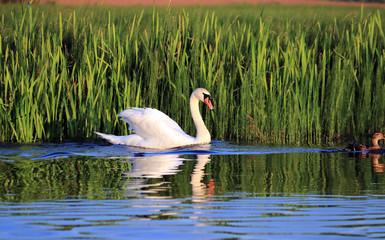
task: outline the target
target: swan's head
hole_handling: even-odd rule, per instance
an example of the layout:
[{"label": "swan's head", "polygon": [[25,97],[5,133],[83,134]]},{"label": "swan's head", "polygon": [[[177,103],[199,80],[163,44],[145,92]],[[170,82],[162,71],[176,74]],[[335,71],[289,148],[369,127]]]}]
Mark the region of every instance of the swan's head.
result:
[{"label": "swan's head", "polygon": [[212,111],[214,108],[212,102],[212,98],[210,94],[206,89],[202,88],[198,88],[191,94],[191,98],[197,98],[198,100],[204,102]]}]

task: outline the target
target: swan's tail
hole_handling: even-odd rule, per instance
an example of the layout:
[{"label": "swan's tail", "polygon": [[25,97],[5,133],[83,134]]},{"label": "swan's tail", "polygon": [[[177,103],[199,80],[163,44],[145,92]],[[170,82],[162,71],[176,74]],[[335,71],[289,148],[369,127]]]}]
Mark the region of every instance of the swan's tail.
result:
[{"label": "swan's tail", "polygon": [[109,142],[113,144],[125,144],[124,142],[124,138],[127,136],[118,136],[110,134],[106,134],[98,132],[93,132],[102,138],[107,140]]}]

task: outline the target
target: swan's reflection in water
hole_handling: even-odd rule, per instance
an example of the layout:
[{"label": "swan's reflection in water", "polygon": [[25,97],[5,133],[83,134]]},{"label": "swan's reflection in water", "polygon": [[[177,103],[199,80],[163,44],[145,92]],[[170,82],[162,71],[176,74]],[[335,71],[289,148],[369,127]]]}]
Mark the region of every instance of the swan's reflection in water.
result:
[{"label": "swan's reflection in water", "polygon": [[211,179],[209,184],[206,186],[202,181],[205,174],[204,170],[206,165],[206,164],[210,162],[210,158],[209,155],[197,155],[197,162],[191,175],[191,179],[190,183],[192,186],[192,191],[193,201],[196,202],[200,202],[205,200],[207,196],[213,196],[214,194],[213,189],[214,191],[214,181]]},{"label": "swan's reflection in water", "polygon": [[168,154],[166,155],[160,155],[145,157],[133,157],[130,162],[132,162],[132,170],[128,174],[129,177],[134,178],[161,178],[167,175],[173,175],[180,171],[179,166],[183,164],[184,159],[177,155]]},{"label": "swan's reflection in water", "polygon": [[[151,192],[153,197],[169,198],[160,193],[169,189],[171,184],[165,180],[165,176],[174,175],[183,170],[181,166],[187,161],[195,160],[193,155],[189,155],[189,157],[185,158],[177,154],[160,154],[133,157],[128,161],[132,163],[132,168],[130,172],[126,173],[130,180],[126,182],[124,188],[129,191],[128,196],[146,195],[147,198]],[[197,159],[190,177],[191,177],[190,182],[192,189],[192,193],[193,201],[198,201],[214,195],[214,182],[212,179],[208,185],[202,182],[205,175],[205,167],[210,161],[210,154],[196,154]],[[199,150],[209,150],[209,146],[199,146]],[[156,180],[150,180],[152,179],[158,179]]]},{"label": "swan's reflection in water", "polygon": [[[175,206],[179,207],[185,200],[173,198],[167,191],[172,191],[170,182],[166,181],[168,175],[174,175],[183,170],[182,166],[187,161],[194,160],[194,156],[189,155],[187,159],[178,154],[158,154],[158,155],[134,157],[130,159],[132,166],[132,170],[126,174],[130,180],[125,182],[125,187],[128,198],[134,198],[147,199],[150,201],[142,201],[137,207],[151,208],[157,214],[152,214],[147,218],[152,219],[160,219],[169,218],[173,216],[175,217],[181,213],[175,210]],[[205,175],[205,168],[210,161],[210,154],[196,154],[197,159],[190,177],[190,182],[192,190],[192,197],[191,202],[193,203],[184,214],[189,214],[189,219],[199,219],[206,209],[210,208],[206,203],[214,194],[214,183],[212,179],[207,185],[202,182]],[[198,223],[194,226],[199,226],[206,225],[206,223]],[[146,218],[142,215],[142,219]]]}]

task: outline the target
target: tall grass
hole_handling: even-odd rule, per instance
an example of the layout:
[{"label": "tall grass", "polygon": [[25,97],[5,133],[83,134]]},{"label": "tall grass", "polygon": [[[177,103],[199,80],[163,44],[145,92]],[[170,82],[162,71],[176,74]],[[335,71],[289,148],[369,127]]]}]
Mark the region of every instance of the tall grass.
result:
[{"label": "tall grass", "polygon": [[93,130],[122,135],[128,133],[128,126],[116,118],[119,112],[131,106],[158,108],[178,122],[187,133],[194,135],[195,129],[187,106],[191,91],[197,87],[206,87],[213,96],[216,109],[212,112],[203,110],[205,121],[214,138],[227,140],[268,142],[286,144],[332,144],[335,139],[344,136],[365,136],[375,131],[385,131],[385,59],[384,10],[351,8],[338,10],[327,7],[322,7],[322,17],[318,16],[320,9],[300,6],[287,7],[276,5],[249,6],[245,5],[211,8],[194,7],[186,8],[69,8],[34,6],[29,8],[4,4],[1,8],[0,31],[0,141],[32,142],[42,140],[56,140],[94,137]]}]

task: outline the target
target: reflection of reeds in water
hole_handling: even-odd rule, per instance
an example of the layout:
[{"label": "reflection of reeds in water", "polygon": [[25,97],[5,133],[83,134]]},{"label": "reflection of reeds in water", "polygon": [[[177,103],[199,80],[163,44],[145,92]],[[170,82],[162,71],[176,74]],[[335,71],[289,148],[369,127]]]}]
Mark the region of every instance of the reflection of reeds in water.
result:
[{"label": "reflection of reeds in water", "polygon": [[[277,154],[245,155],[222,156],[216,155],[211,155],[210,170],[211,175],[215,182],[215,194],[219,196],[228,192],[237,192],[252,193],[263,196],[279,195],[283,193],[300,194],[351,194],[353,195],[360,194],[368,189],[372,189],[379,194],[384,191],[385,178],[380,174],[375,180],[373,171],[373,167],[378,167],[378,165],[372,165],[372,161],[377,159],[363,158],[353,158],[348,156],[349,153],[339,152],[337,153],[299,153]],[[381,156],[378,160],[378,164],[382,164],[385,156]],[[379,183],[374,187],[373,182]]]},{"label": "reflection of reeds in water", "polygon": [[382,50],[385,46],[383,12],[366,9],[356,16],[357,9],[331,9],[318,17],[318,8],[291,7],[289,12],[285,7],[275,5],[271,9],[268,5],[259,16],[254,14],[261,11],[258,6],[221,7],[219,12],[216,8],[156,9],[147,8],[141,9],[132,8],[123,10],[94,7],[70,10],[36,5],[29,9],[3,5],[0,26],[0,141],[12,141],[29,142],[41,139],[83,138],[92,137],[95,130],[122,135],[128,133],[127,125],[117,119],[117,113],[131,106],[150,107],[158,108],[172,117],[189,133],[193,134],[194,126],[189,116],[188,99],[192,89],[202,86],[208,89],[213,96],[216,107],[215,112],[204,112],[205,120],[215,139],[251,140],[280,143],[321,143],[330,142],[334,136],[352,134],[356,136],[364,133],[383,130],[385,118],[385,105],[383,95],[385,91],[385,54]]},{"label": "reflection of reeds in water", "polygon": [[0,201],[4,202],[27,202],[45,199],[59,199],[76,198],[99,199],[114,199],[120,197],[120,192],[121,182],[128,179],[121,174],[129,170],[132,164],[118,160],[108,159],[108,160],[82,156],[71,156],[67,158],[55,158],[33,161],[29,159],[25,160],[17,160],[12,163],[8,163],[0,161],[0,183],[2,187],[0,190]]}]

